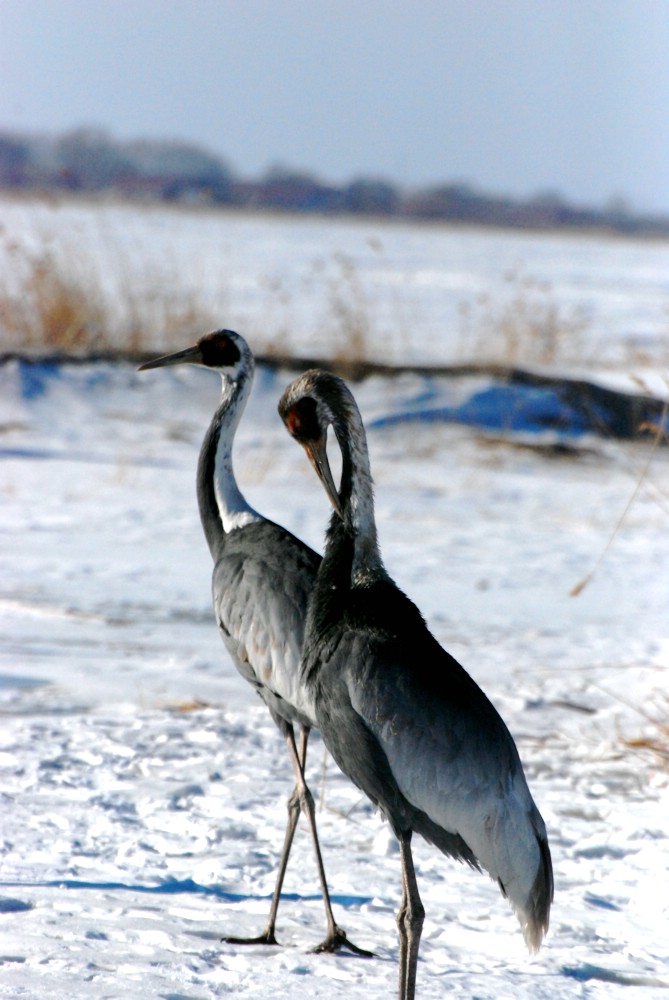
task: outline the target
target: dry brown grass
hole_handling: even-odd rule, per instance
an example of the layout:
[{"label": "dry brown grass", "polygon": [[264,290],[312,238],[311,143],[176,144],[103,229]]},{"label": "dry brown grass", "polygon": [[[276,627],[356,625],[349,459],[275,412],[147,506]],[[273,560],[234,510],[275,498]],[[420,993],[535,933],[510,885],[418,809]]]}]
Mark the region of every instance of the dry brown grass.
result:
[{"label": "dry brown grass", "polygon": [[635,710],[643,717],[647,725],[647,732],[635,737],[622,737],[622,744],[629,749],[651,754],[657,764],[663,769],[669,769],[669,700],[661,697],[658,701],[658,710],[663,716],[659,718],[644,709],[635,706]]},{"label": "dry brown grass", "polygon": [[328,280],[328,299],[331,316],[334,324],[332,337],[334,349],[333,358],[334,362],[341,361],[348,364],[367,361],[370,357],[370,346],[371,324],[369,310],[362,282],[353,261],[345,253],[334,254],[335,272]]},{"label": "dry brown grass", "polygon": [[3,328],[16,343],[31,350],[39,349],[51,353],[84,353],[99,350],[103,346],[105,321],[104,312],[97,298],[75,280],[72,276],[64,274],[48,254],[25,262],[26,276],[21,296],[13,296],[5,292],[0,298],[0,320]]},{"label": "dry brown grass", "polygon": [[34,354],[84,355],[105,353],[139,355],[159,338],[160,344],[182,346],[188,339],[215,327],[215,316],[195,302],[186,300],[166,279],[164,291],[142,299],[128,287],[124,288],[123,313],[126,318],[120,331],[118,315],[112,316],[109,303],[96,279],[77,266],[47,251],[32,255],[23,248],[12,246],[8,250],[19,279],[19,290],[0,285],[0,333],[5,347]]},{"label": "dry brown grass", "polygon": [[667,436],[666,423],[669,412],[669,399],[663,406],[660,421],[656,424],[647,424],[641,425],[641,429],[653,432],[653,438],[644,464],[638,473],[636,483],[618,519],[614,525],[610,535],[595,561],[591,569],[569,592],[569,597],[578,597],[591,582],[614,542],[633,505],[647,481],[654,457],[659,446]]},{"label": "dry brown grass", "polygon": [[[305,293],[312,297],[316,287],[322,295],[323,314],[315,322],[314,332],[318,345],[316,349],[318,357],[326,359],[350,376],[355,378],[360,366],[374,361],[374,348],[379,339],[375,332],[367,294],[355,261],[345,253],[335,252],[326,258],[316,258],[302,281]],[[295,347],[290,328],[290,314],[295,304],[294,292],[287,290],[280,279],[274,278],[263,281],[261,286],[270,293],[284,317],[272,338],[264,344],[262,351],[263,357],[284,360],[301,351]]]},{"label": "dry brown grass", "polygon": [[[173,262],[166,258],[154,273],[131,274],[132,263],[118,260],[118,301],[112,303],[99,275],[77,256],[76,245],[64,242],[37,252],[18,244],[11,246],[0,228],[11,265],[7,275],[0,273],[0,348],[39,353],[79,354],[109,353],[137,355],[155,350],[176,349],[196,336],[221,324],[222,313],[205,308],[196,286],[186,291]],[[460,305],[459,357],[479,365],[552,365],[577,359],[586,364],[588,320],[582,307],[561,305],[550,283],[538,280],[519,268],[505,274],[503,292],[486,293]],[[322,295],[323,315],[315,324],[320,353],[354,376],[358,366],[379,360],[380,344],[388,344],[388,334],[379,336],[365,276],[354,259],[345,253],[333,253],[326,259],[318,259],[304,281],[310,294],[316,283]],[[278,316],[283,317],[268,342],[265,329],[260,339],[265,355],[291,355],[291,315],[297,293],[285,287],[279,278],[264,284],[277,308],[268,327],[276,328]],[[217,289],[217,302],[225,302],[225,289]],[[253,336],[253,324],[247,331]]]},{"label": "dry brown grass", "polygon": [[656,722],[658,732],[656,736],[639,737],[634,739],[624,739],[623,743],[628,749],[646,751],[650,752],[661,767],[665,768],[669,768],[669,727]]},{"label": "dry brown grass", "polygon": [[554,364],[563,353],[576,357],[584,343],[588,322],[584,309],[580,307],[569,309],[558,304],[551,284],[533,277],[520,268],[507,272],[504,276],[505,291],[501,298],[494,298],[485,292],[473,302],[463,302],[460,307],[460,340],[462,353],[477,360],[508,365]]},{"label": "dry brown grass", "polygon": [[[648,702],[652,704],[652,709],[609,688],[603,684],[596,684],[597,688],[612,702],[616,702],[624,706],[642,720],[640,735],[632,736],[622,732],[622,723],[618,726],[616,734],[618,743],[628,750],[637,752],[646,758],[650,755],[654,764],[662,770],[669,770],[669,697],[665,692],[652,691],[648,697]],[[625,721],[625,729],[629,731],[631,722]]]}]

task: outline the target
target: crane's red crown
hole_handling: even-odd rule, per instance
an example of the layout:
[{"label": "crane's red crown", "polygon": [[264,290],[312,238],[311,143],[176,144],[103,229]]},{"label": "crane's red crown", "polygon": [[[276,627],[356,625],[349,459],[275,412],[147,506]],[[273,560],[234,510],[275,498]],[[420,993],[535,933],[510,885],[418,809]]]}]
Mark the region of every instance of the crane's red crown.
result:
[{"label": "crane's red crown", "polygon": [[311,397],[307,396],[299,399],[289,408],[283,418],[289,432],[298,442],[317,441],[324,435],[318,419],[316,401]]}]

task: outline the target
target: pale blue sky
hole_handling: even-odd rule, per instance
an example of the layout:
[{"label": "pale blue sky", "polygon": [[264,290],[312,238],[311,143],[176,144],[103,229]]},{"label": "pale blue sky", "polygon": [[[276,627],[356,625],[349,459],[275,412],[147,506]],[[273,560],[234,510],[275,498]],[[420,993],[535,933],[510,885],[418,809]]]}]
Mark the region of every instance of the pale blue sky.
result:
[{"label": "pale blue sky", "polygon": [[239,174],[256,178],[273,163],[304,170],[339,183],[357,176],[380,176],[410,187],[451,180],[466,181],[485,190],[522,196],[551,189],[578,203],[600,205],[619,195],[636,208],[669,212],[669,0],[270,0],[0,0],[0,129],[56,132],[83,124],[104,126],[119,138],[181,138],[199,143],[223,155]]}]

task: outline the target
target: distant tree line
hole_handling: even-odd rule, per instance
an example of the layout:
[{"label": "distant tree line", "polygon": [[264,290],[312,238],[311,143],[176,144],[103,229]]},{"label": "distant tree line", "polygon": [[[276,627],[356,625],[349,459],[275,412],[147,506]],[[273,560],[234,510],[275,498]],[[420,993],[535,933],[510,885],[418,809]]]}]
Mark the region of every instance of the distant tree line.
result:
[{"label": "distant tree line", "polygon": [[310,174],[274,167],[258,180],[239,179],[222,158],[193,144],[177,141],[117,141],[102,129],[80,128],[55,137],[31,136],[0,132],[0,189],[52,192],[106,192],[131,199],[232,206],[300,212],[393,216],[464,223],[529,228],[604,228],[621,232],[669,234],[669,218],[633,214],[620,199],[601,209],[574,207],[555,194],[545,194],[522,200],[482,193],[463,183],[442,184],[414,191],[405,191],[383,179],[359,178],[341,186],[325,183]]}]

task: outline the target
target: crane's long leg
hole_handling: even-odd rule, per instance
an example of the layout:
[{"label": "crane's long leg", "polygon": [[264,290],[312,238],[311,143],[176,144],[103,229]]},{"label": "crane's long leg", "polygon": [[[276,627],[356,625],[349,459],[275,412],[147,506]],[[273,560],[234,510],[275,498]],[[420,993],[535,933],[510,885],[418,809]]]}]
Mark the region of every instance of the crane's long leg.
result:
[{"label": "crane's long leg", "polygon": [[269,914],[264,930],[256,937],[225,936],[220,940],[233,944],[255,944],[276,945],[275,928],[281,892],[294,836],[301,810],[305,813],[311,831],[326,912],[327,934],[323,942],[313,950],[333,952],[343,948],[366,957],[372,957],[373,953],[360,948],[349,941],[345,933],[336,924],[332,910],[317,833],[313,797],[305,782],[304,773],[309,733],[309,727],[301,727],[299,749],[296,744],[292,725],[286,723],[282,730],[287,742],[296,777],[296,783],[288,802],[288,817],[281,856]]},{"label": "crane's long leg", "polygon": [[412,831],[400,835],[400,847],[402,867],[402,879],[403,889],[402,900],[397,918],[400,942],[400,951],[399,1000],[414,1000],[415,993],[418,954],[425,913],[418,891],[411,849],[411,841]]},{"label": "crane's long leg", "polygon": [[[251,937],[243,937],[225,936],[221,940],[227,943],[238,944],[255,944],[278,945],[275,935],[275,928],[281,893],[288,862],[289,856],[301,810],[300,791],[297,783],[287,803],[288,816],[283,845],[273,894],[270,909],[265,927],[259,936]],[[292,760],[296,753],[293,726],[286,722],[281,729],[287,741]],[[303,771],[309,732],[308,727],[302,727],[300,739],[300,748],[301,760],[300,771]]]},{"label": "crane's long leg", "polygon": [[296,777],[296,784],[293,796],[297,794],[302,810],[306,817],[311,833],[326,913],[327,929],[326,937],[313,951],[317,953],[324,952],[335,952],[343,948],[364,957],[374,957],[372,952],[362,949],[350,942],[343,930],[336,925],[332,909],[317,832],[313,796],[306,783],[304,776],[309,729],[302,727],[300,735],[300,746],[298,750],[293,739],[288,741]]}]

